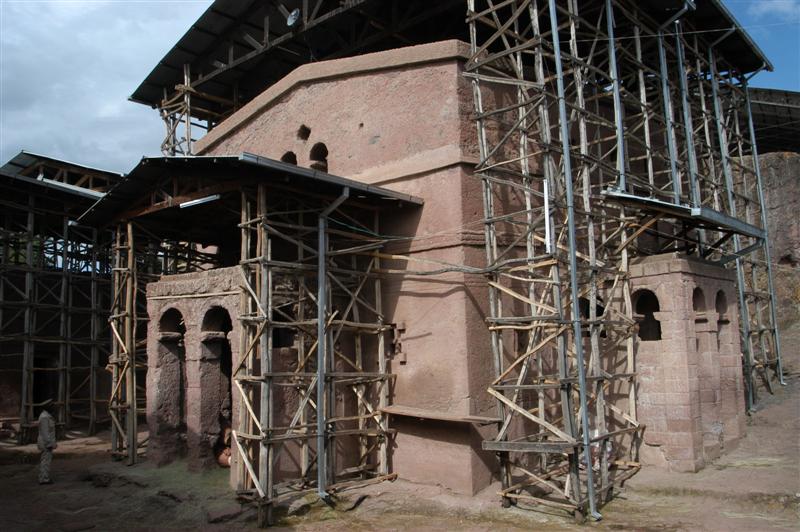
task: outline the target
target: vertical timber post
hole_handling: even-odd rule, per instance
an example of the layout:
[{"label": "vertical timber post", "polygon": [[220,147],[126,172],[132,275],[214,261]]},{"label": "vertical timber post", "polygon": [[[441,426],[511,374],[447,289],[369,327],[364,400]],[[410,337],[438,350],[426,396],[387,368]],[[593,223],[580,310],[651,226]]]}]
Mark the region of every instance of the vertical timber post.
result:
[{"label": "vertical timber post", "polygon": [[136,351],[136,268],[134,248],[134,237],[133,224],[128,220],[127,225],[127,257],[126,261],[127,275],[125,286],[125,338],[128,361],[124,377],[126,389],[125,395],[126,402],[127,461],[129,466],[137,462],[138,433],[138,411],[136,381],[136,366],[137,362]]},{"label": "vertical timber post", "polygon": [[271,243],[265,227],[267,211],[267,192],[265,184],[259,184],[257,191],[257,216],[258,220],[257,235],[260,250],[258,266],[260,273],[259,292],[261,308],[265,313],[259,341],[260,363],[261,372],[259,421],[262,428],[262,433],[259,448],[259,472],[258,481],[265,496],[259,507],[259,526],[269,526],[273,524],[273,460],[273,445],[269,440],[272,436],[271,428],[273,424],[272,377],[273,366],[272,331],[271,323],[272,317],[272,274],[270,265],[271,257]]},{"label": "vertical timber post", "polygon": [[328,206],[319,214],[317,229],[318,233],[317,296],[318,311],[317,316],[317,493],[322,500],[329,501],[329,495],[326,490],[329,476],[329,457],[327,436],[327,424],[328,410],[334,407],[329,404],[327,390],[328,386],[327,379],[328,366],[332,357],[328,352],[329,348],[329,341],[326,323],[327,319],[328,299],[327,264],[327,249],[328,243],[327,234],[328,216],[349,197],[349,187],[344,187],[340,196]]}]

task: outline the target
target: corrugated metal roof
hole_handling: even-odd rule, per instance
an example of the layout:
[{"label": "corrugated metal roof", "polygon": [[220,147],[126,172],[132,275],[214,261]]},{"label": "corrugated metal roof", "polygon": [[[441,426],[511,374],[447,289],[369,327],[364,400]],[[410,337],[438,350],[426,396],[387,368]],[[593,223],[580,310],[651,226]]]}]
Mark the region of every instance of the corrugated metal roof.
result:
[{"label": "corrugated metal roof", "polygon": [[77,170],[84,170],[104,175],[108,179],[114,181],[120,179],[124,174],[85,165],[30,152],[23,150],[0,167],[1,170],[7,174],[17,175],[24,170],[40,163],[50,164],[54,166],[63,167],[71,167]]},{"label": "corrugated metal roof", "polygon": [[70,196],[74,196],[89,200],[95,201],[103,197],[104,193],[55,181],[48,179],[37,179],[6,172],[3,168],[0,168],[0,177],[11,182],[54,192]]},{"label": "corrugated metal roof", "polygon": [[61,193],[80,197],[86,199],[96,200],[103,197],[105,193],[85,187],[54,180],[42,175],[23,175],[24,171],[35,167],[41,164],[53,168],[62,168],[74,172],[86,172],[101,176],[111,182],[116,182],[122,178],[123,174],[108,171],[43,155],[28,152],[23,150],[0,167],[0,172],[3,178],[39,188],[45,188]]},{"label": "corrugated metal roof", "polygon": [[764,53],[721,0],[711,0],[707,2],[700,1],[696,2],[696,10],[692,16],[698,21],[694,25],[700,29],[716,29],[735,28],[735,32],[723,42],[718,45],[725,59],[740,70],[744,74],[764,68],[769,71],[773,71],[773,66]]},{"label": "corrugated metal roof", "polygon": [[[321,0],[318,13],[330,13],[315,25],[287,28],[281,6],[287,11],[302,7],[302,0],[282,0],[278,2],[264,2],[256,0],[216,0],[161,60],[129,98],[133,101],[155,107],[183,81],[183,64],[192,64],[192,86],[217,97],[230,98],[235,85],[240,94],[240,103],[245,103],[299,65],[313,61],[453,38],[468,39],[465,20],[466,4],[463,0],[352,0],[343,3],[336,0]],[[696,9],[684,16],[700,32],[703,39],[714,40],[732,27],[736,30],[717,46],[721,55],[744,74],[765,67],[771,71],[772,64],[720,0],[697,2]],[[394,35],[381,39],[375,34],[364,34],[358,44],[347,39],[354,23],[373,20],[375,27],[404,14],[415,29],[399,39]],[[642,10],[655,21],[665,21],[685,3],[681,0],[645,0],[639,3]],[[264,40],[264,24],[269,18],[270,42],[275,45],[260,52],[254,48]],[[233,50],[234,63],[230,64],[229,49]],[[264,65],[265,56],[269,58],[270,65]]]},{"label": "corrugated metal roof", "polygon": [[[422,199],[383,188],[247,153],[236,156],[188,156],[146,157],[101,199],[79,218],[79,222],[100,227],[114,222],[151,188],[166,178],[175,177],[188,180],[194,177],[213,175],[215,181],[222,183],[229,181],[249,181],[255,183],[272,183],[285,186],[289,181],[293,188],[308,191],[311,195],[337,197],[345,187],[351,189],[351,197],[389,204],[423,205]],[[191,231],[191,227],[177,227],[188,235]]]},{"label": "corrugated metal roof", "polygon": [[[257,0],[216,0],[161,60],[129,98],[133,101],[155,107],[163,100],[165,90],[171,94],[176,86],[184,83],[183,64],[192,64],[192,84],[205,92],[219,97],[230,98],[235,84],[244,103],[298,66],[313,61],[393,48],[456,37],[466,37],[465,0],[352,0],[322,0],[316,10],[317,17],[307,25],[302,22],[292,28],[287,27],[284,13],[303,6],[303,0],[282,0],[278,2],[265,2]],[[375,34],[395,20],[406,29],[418,27],[436,15],[441,16],[422,31],[402,36],[390,35],[378,40]],[[265,19],[269,19],[269,45],[260,51],[255,47],[264,43]],[[233,49],[234,67],[221,66],[230,62],[229,47]],[[265,55],[271,63],[264,69]],[[443,24],[441,20],[454,21],[454,24]],[[315,8],[316,3],[311,1],[309,11]]]}]

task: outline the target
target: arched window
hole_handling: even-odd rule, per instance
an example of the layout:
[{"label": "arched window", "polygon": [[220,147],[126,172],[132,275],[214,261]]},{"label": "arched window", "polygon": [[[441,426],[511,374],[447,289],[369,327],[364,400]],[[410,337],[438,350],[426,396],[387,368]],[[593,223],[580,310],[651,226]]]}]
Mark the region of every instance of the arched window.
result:
[{"label": "arched window", "polygon": [[215,306],[208,310],[205,315],[201,327],[201,331],[228,332],[232,331],[232,324],[230,316],[227,310],[223,307]]},{"label": "arched window", "polygon": [[693,291],[692,298],[693,310],[697,313],[701,313],[705,312],[706,308],[705,297],[703,292],[700,287],[696,287]]},{"label": "arched window", "polygon": [[727,311],[728,304],[726,295],[723,290],[719,290],[716,295],[715,300],[715,309],[721,318],[726,315]]},{"label": "arched window", "polygon": [[[591,320],[590,310],[591,306],[589,298],[584,297],[579,297],[579,313],[583,321],[584,320]],[[598,319],[603,316],[605,308],[602,304],[603,303],[602,299],[598,298],[595,307],[595,318]],[[590,327],[586,327],[584,330],[584,336],[590,336]],[[601,330],[601,337],[605,339],[606,335],[605,330]]]},{"label": "arched window", "polygon": [[717,342],[717,350],[718,352],[721,348],[723,340],[728,341],[729,330],[730,324],[730,320],[727,314],[728,310],[728,303],[726,294],[723,290],[719,290],[715,297],[715,310],[718,315],[717,317],[718,321],[716,338]]},{"label": "arched window", "polygon": [[[588,298],[584,297],[579,297],[579,311],[581,318],[586,320],[590,319],[590,302]],[[604,313],[605,308],[602,304],[603,302],[599,297],[595,306],[595,313],[597,318],[600,318]]]},{"label": "arched window", "polygon": [[708,343],[708,333],[704,325],[708,320],[706,313],[706,305],[704,291],[699,287],[695,287],[693,291],[692,298],[693,311],[695,312],[695,346],[698,353],[706,351],[709,348]]},{"label": "arched window", "polygon": [[159,321],[159,332],[164,333],[176,333],[180,335],[185,334],[186,330],[182,315],[176,308],[170,308],[163,313]]},{"label": "arched window", "polygon": [[316,170],[327,172],[328,170],[328,165],[327,158],[329,153],[325,143],[316,143],[312,148],[310,153],[311,167]]},{"label": "arched window", "polygon": [[635,313],[639,322],[639,331],[638,335],[641,341],[656,341],[661,340],[661,329],[660,322],[655,318],[654,313],[660,311],[660,306],[657,296],[650,290],[643,289],[635,293],[633,297]]},{"label": "arched window", "polygon": [[285,163],[296,165],[297,165],[298,162],[297,157],[295,153],[291,151],[287,151],[281,158],[281,161]]}]

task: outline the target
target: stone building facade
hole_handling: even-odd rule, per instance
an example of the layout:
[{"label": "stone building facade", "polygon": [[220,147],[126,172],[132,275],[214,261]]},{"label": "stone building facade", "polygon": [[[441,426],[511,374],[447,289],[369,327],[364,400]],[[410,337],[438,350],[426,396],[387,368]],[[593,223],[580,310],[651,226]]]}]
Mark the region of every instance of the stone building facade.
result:
[{"label": "stone building facade", "polygon": [[[484,261],[481,189],[473,170],[477,159],[471,88],[462,71],[469,46],[456,40],[304,65],[263,92],[194,145],[198,155],[227,155],[248,152],[328,172],[424,198],[424,209],[392,220],[381,229],[385,235],[416,235],[395,245],[398,252],[414,257],[482,267]],[[410,481],[439,484],[461,493],[474,494],[489,485],[498,468],[493,453],[481,450],[481,441],[490,435],[494,405],[486,391],[492,376],[489,335],[485,324],[488,296],[484,278],[454,271],[434,279],[395,275],[383,284],[386,320],[398,324],[398,346],[388,370],[395,375],[391,399],[391,427],[398,430],[391,445],[391,469]],[[637,362],[639,377],[638,412],[646,428],[642,460],[673,469],[696,471],[744,433],[744,410],[734,281],[728,270],[674,255],[646,258],[631,268],[640,322]],[[240,329],[237,318],[239,281],[235,267],[200,273],[167,277],[148,286],[148,418],[151,434],[150,453],[160,463],[176,458],[183,448],[199,464],[211,463],[236,409],[230,402],[230,377],[223,360],[237,365]],[[504,98],[502,91],[486,97]]]},{"label": "stone building facade", "polygon": [[[476,145],[470,82],[463,76],[463,63],[469,53],[467,43],[447,41],[302,66],[275,84],[195,144],[198,155],[219,155],[249,152],[311,168],[320,165],[320,146],[325,146],[325,166],[330,173],[425,199],[422,210],[383,223],[382,234],[416,236],[410,243],[400,243],[392,250],[416,258],[482,266],[484,259],[480,181],[471,174],[477,159],[472,151]],[[495,406],[486,392],[492,373],[485,319],[488,296],[483,278],[449,272],[433,280],[411,276],[392,276],[383,283],[383,303],[387,321],[400,324],[402,354],[391,361],[389,371],[395,375],[390,426],[397,429],[390,456],[392,470],[411,481],[440,484],[463,493],[473,494],[490,484],[497,463],[494,454],[481,449],[482,432],[492,428],[471,422],[472,418],[492,416]]]}]

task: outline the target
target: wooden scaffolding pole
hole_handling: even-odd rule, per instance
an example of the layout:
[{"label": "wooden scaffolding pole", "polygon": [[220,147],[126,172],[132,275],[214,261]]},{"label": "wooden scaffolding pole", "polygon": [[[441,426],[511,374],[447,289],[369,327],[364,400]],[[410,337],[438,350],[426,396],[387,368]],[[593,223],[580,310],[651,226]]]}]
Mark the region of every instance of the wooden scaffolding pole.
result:
[{"label": "wooden scaffolding pole", "polygon": [[[328,500],[334,492],[389,478],[387,416],[381,411],[388,404],[388,381],[385,336],[391,330],[381,312],[380,278],[374,273],[378,259],[363,251],[365,236],[327,227],[331,220],[347,219],[349,224],[360,224],[365,235],[378,230],[378,212],[346,211],[347,192],[329,201],[270,193],[264,184],[242,192],[241,222],[242,240],[240,266],[242,273],[241,321],[244,329],[240,360],[234,363],[234,381],[239,407],[239,421],[234,436],[239,490],[250,493],[259,506],[259,526],[271,524],[273,505],[283,497],[309,490]],[[299,470],[278,482],[274,466],[282,453],[297,453]],[[353,447],[357,461],[349,464],[349,453],[342,454],[340,449]],[[377,250],[382,245],[379,241],[366,247]],[[279,403],[286,410],[279,414],[274,410]],[[315,224],[306,225],[312,216]],[[291,347],[285,342],[292,337]]]}]

